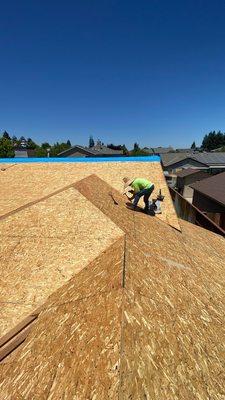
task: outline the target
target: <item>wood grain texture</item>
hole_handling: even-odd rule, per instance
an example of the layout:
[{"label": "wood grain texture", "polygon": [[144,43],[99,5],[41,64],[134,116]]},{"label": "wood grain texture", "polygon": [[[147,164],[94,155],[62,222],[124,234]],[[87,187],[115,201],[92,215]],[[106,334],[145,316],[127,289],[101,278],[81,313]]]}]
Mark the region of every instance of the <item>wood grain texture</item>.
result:
[{"label": "wood grain texture", "polygon": [[24,347],[17,354],[17,358],[13,360],[12,364],[8,363],[1,366],[0,399],[73,399],[116,398],[118,393],[119,377],[119,361],[121,328],[122,278],[124,241],[119,239],[99,257],[50,297],[38,319],[35,330],[31,333]]},{"label": "wood grain texture", "polygon": [[2,173],[1,171],[0,200],[0,216],[12,211],[32,201],[36,201],[41,198],[61,189],[65,186],[76,182],[92,174],[96,174],[114,188],[121,192],[123,191],[123,176],[129,176],[132,178],[139,177],[144,177],[150,179],[155,185],[155,194],[161,187],[163,195],[165,195],[165,201],[163,204],[163,213],[156,217],[165,221],[177,229],[180,229],[178,221],[171,199],[161,166],[160,162],[118,162],[77,163],[40,163],[18,164]]},{"label": "wood grain texture", "polygon": [[48,296],[83,268],[117,238],[123,234],[120,229],[116,226],[95,207],[86,200],[82,195],[72,188],[8,217],[0,222],[0,284],[1,288],[0,295],[0,336],[5,334],[46,300]]},{"label": "wood grain texture", "polygon": [[[100,255],[48,298],[34,328],[15,358],[1,366],[0,383],[0,396],[3,400],[26,399],[76,399],[165,400],[224,400],[225,396],[225,274],[225,243],[222,237],[181,220],[182,233],[175,230],[159,219],[126,209],[124,197],[97,176],[91,176],[75,184],[75,188],[104,215],[108,224],[110,219],[126,235],[119,237]],[[119,205],[114,204],[108,192],[112,193]]]}]

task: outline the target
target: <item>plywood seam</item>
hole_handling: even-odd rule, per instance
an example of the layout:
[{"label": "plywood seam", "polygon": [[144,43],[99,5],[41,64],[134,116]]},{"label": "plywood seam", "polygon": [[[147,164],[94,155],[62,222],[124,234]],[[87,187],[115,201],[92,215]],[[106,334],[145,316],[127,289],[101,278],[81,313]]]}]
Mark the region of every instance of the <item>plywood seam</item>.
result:
[{"label": "plywood seam", "polygon": [[50,198],[65,191],[74,186],[74,183],[72,183],[60,189],[38,199],[27,203],[7,213],[0,216],[0,221],[5,219],[10,216],[15,214],[23,210]]}]

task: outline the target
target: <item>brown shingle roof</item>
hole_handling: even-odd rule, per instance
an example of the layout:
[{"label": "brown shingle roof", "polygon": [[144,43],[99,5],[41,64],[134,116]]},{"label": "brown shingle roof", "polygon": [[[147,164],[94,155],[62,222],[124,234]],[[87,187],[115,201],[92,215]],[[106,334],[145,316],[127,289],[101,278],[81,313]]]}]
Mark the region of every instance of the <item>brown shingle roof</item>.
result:
[{"label": "brown shingle roof", "polygon": [[225,172],[218,174],[197,182],[191,185],[192,188],[217,202],[225,206]]}]

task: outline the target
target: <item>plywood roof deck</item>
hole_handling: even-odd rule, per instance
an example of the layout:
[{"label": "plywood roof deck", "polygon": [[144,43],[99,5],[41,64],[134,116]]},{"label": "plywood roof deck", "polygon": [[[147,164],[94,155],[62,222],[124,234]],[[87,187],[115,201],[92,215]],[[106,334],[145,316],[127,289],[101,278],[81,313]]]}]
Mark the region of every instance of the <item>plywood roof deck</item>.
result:
[{"label": "plywood roof deck", "polygon": [[165,201],[163,204],[163,214],[156,217],[165,221],[176,229],[180,229],[179,225],[160,163],[156,162],[118,162],[77,163],[49,163],[43,164],[41,163],[17,164],[12,168],[5,171],[0,171],[1,186],[0,187],[0,216],[10,212],[33,201],[37,200],[69,185],[75,183],[91,174],[95,174],[104,180],[111,186],[121,192],[123,191],[123,176],[135,177],[142,176],[150,179],[155,185],[155,193],[161,188],[162,192],[165,196]]},{"label": "plywood roof deck", "polygon": [[[125,233],[125,237],[121,236],[109,247],[48,299],[34,329],[29,336],[23,348],[17,352],[17,358],[2,366],[0,382],[0,398],[7,399],[22,398],[63,399],[152,399],[156,400],[203,399],[222,400],[225,396],[224,382],[225,360],[225,275],[225,247],[223,238],[181,220],[182,232],[175,230],[162,221],[127,209],[120,193],[94,175],[74,185],[77,190]],[[119,203],[115,205],[109,195],[109,188]]]},{"label": "plywood roof deck", "polygon": [[1,305],[0,312],[0,337],[46,300],[48,296],[83,268],[100,253],[106,248],[112,244],[115,239],[121,236],[123,232],[80,194],[72,188],[29,207],[0,221],[0,234],[1,238],[0,247],[0,301]]}]

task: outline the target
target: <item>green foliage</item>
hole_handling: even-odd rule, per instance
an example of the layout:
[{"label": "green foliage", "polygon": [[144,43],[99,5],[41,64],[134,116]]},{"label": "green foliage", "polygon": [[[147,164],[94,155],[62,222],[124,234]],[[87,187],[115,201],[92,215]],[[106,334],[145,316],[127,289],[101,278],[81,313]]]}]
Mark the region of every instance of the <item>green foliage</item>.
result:
[{"label": "green foliage", "polygon": [[220,147],[225,146],[225,134],[220,131],[217,132],[217,134],[214,130],[213,132],[211,131],[210,133],[205,135],[202,142],[202,146],[201,146],[203,150],[210,151]]},{"label": "green foliage", "polygon": [[51,148],[50,153],[50,157],[54,157],[58,156],[58,154],[70,148],[72,146],[70,146],[66,143],[58,143],[58,142],[54,144]]},{"label": "green foliage", "polygon": [[4,137],[0,138],[0,158],[13,158],[15,155],[14,149],[12,141]]},{"label": "green foliage", "polygon": [[115,145],[112,143],[110,144],[108,144],[107,147],[113,150],[116,150],[123,151],[123,155],[128,155],[129,153],[125,145],[126,144],[120,145]]},{"label": "green foliage", "polygon": [[145,151],[138,146],[140,145],[136,142],[135,141],[134,146],[133,151],[132,149],[129,153],[130,156],[144,156],[148,155],[146,153],[146,151]]},{"label": "green foliage", "polygon": [[69,148],[72,147],[71,144],[70,140],[66,140],[68,141],[66,143]]},{"label": "green foliage", "polygon": [[89,148],[93,147],[95,144],[92,134],[89,138]]},{"label": "green foliage", "polygon": [[47,142],[45,142],[41,144],[41,147],[44,149],[50,148],[51,147],[49,143]]},{"label": "green foliage", "polygon": [[30,138],[28,138],[27,141],[27,149],[35,149],[39,146]]},{"label": "green foliage", "polygon": [[37,146],[35,150],[35,157],[47,157],[47,150],[39,146]]},{"label": "green foliage", "polygon": [[195,141],[194,141],[191,146],[191,149],[195,150],[196,148],[196,146]]},{"label": "green foliage", "polygon": [[218,151],[222,152],[225,152],[225,146],[224,146]]},{"label": "green foliage", "polygon": [[11,140],[9,133],[6,131],[4,131],[2,137],[3,135],[3,138],[10,140]]}]

